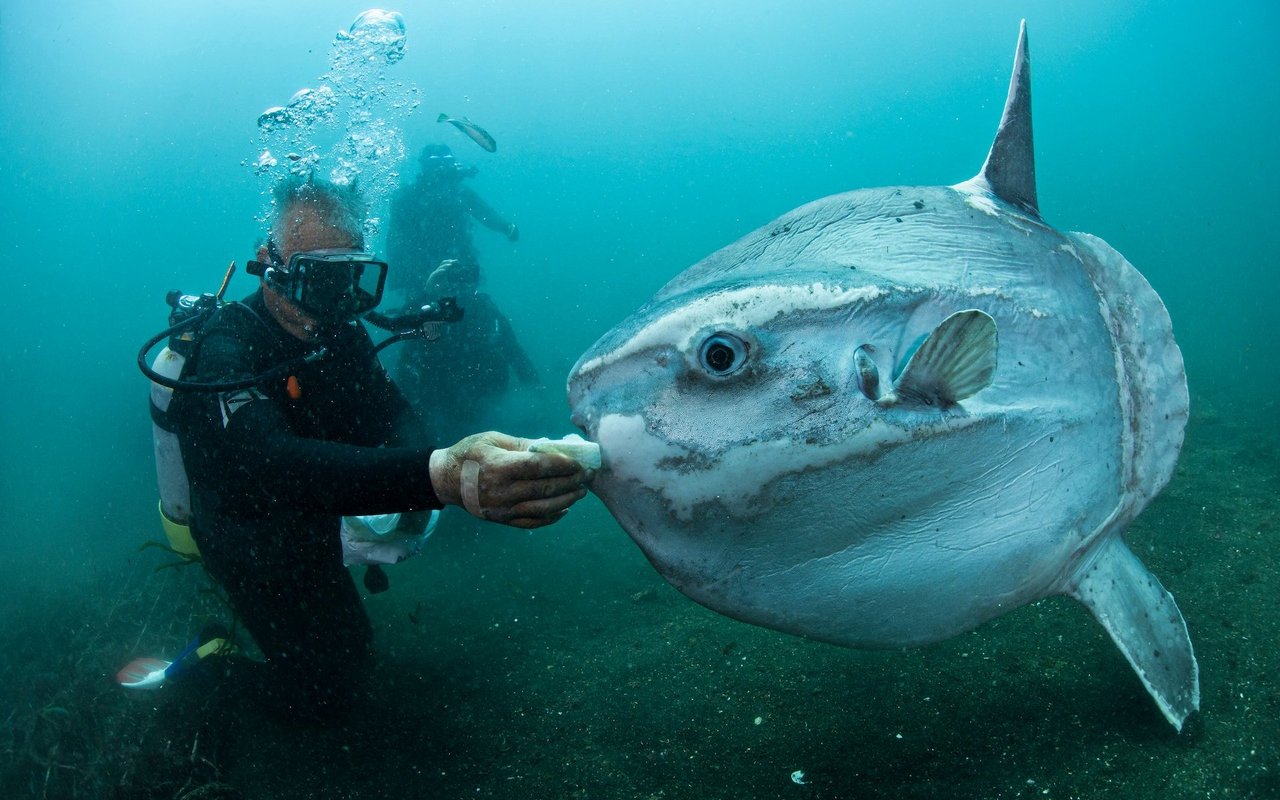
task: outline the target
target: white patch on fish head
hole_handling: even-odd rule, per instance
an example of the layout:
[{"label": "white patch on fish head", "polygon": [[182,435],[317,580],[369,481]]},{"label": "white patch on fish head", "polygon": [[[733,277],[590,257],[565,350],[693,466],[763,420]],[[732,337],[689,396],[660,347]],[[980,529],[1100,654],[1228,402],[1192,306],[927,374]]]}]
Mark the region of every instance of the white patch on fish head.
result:
[{"label": "white patch on fish head", "polygon": [[674,524],[694,523],[699,513],[746,519],[759,511],[759,497],[781,477],[820,469],[855,458],[868,458],[888,448],[929,435],[931,428],[953,434],[977,418],[938,417],[935,425],[909,427],[886,423],[881,417],[868,418],[855,435],[824,443],[786,437],[745,442],[726,450],[712,460],[695,450],[675,443],[649,429],[641,415],[608,414],[601,419],[597,432],[603,451],[609,453],[596,489],[606,500],[628,490],[660,499],[667,515]]},{"label": "white patch on fish head", "polygon": [[[593,487],[636,540],[668,534],[670,528],[695,528],[700,515],[747,517],[772,503],[767,492],[783,477],[814,470],[920,436],[921,430],[884,423],[885,412],[859,390],[853,356],[859,343],[900,339],[904,314],[898,303],[912,304],[910,295],[873,287],[848,287],[817,282],[728,288],[640,315],[634,334],[606,338],[616,346],[587,353],[569,379],[575,421],[601,446],[604,466]],[[884,353],[885,372],[895,356],[891,346]]]},{"label": "white patch on fish head", "polygon": [[[808,319],[813,330],[830,331],[827,319],[851,314],[887,293],[876,287],[847,287],[814,282],[793,284],[756,284],[723,288],[696,295],[689,301],[668,303],[630,318],[585,355],[570,375],[569,390],[574,422],[594,439],[598,422],[606,413],[645,413],[650,428],[663,420],[677,427],[682,419],[714,416],[719,409],[759,408],[767,403],[765,384],[771,379],[776,384],[783,371],[804,370],[801,351],[812,348],[813,342],[796,339],[795,333]],[[707,357],[722,357],[728,352],[737,361],[718,371],[704,362]],[[846,358],[860,342],[841,342]],[[738,429],[752,429],[751,419],[736,419]],[[830,360],[830,351],[809,355],[811,359]],[[729,348],[709,352],[716,338]],[[699,415],[696,403],[712,405]],[[851,338],[855,335],[846,324],[840,330]],[[761,426],[770,424],[766,414],[758,421]],[[665,414],[668,405],[677,406]]]},{"label": "white patch on fish head", "polygon": [[607,352],[581,362],[574,370],[575,376],[592,372],[643,350],[659,346],[672,346],[687,350],[690,338],[709,326],[709,320],[727,327],[746,328],[762,325],[780,315],[801,310],[827,310],[876,299],[885,295],[885,290],[871,286],[843,287],[815,282],[801,285],[780,284],[737,287],[702,295],[646,323],[621,345]]}]

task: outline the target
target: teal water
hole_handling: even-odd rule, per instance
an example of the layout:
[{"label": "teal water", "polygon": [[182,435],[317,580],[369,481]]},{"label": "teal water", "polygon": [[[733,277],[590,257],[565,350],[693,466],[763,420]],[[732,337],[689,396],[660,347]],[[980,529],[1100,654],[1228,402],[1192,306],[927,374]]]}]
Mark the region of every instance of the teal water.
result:
[{"label": "teal water", "polygon": [[[481,171],[472,185],[522,228],[517,246],[477,230],[490,292],[507,312],[547,383],[511,394],[492,424],[528,437],[570,432],[561,382],[580,351],[686,265],[807,200],[863,186],[957,183],[979,170],[1004,102],[1019,18],[1027,18],[1032,56],[1038,181],[1042,216],[1055,227],[1100,235],[1138,267],[1166,301],[1188,366],[1193,418],[1179,475],[1130,536],[1180,602],[1201,656],[1206,698],[1199,728],[1173,738],[1091,619],[1063,602],[1015,613],[961,641],[907,654],[864,654],[813,645],[717,618],[667,590],[600,506],[589,500],[561,525],[530,538],[452,518],[423,558],[398,568],[391,594],[371,601],[391,688],[378,708],[421,704],[391,736],[359,728],[376,746],[350,763],[327,759],[329,796],[397,796],[397,785],[426,795],[506,797],[1043,796],[1097,797],[1090,780],[1132,797],[1275,796],[1280,766],[1276,564],[1278,342],[1276,277],[1280,237],[1269,208],[1280,173],[1280,7],[1273,3],[745,3],[416,3],[400,6],[409,32],[402,60],[386,68],[396,94],[417,87],[420,107],[394,117],[408,154],[439,140]],[[22,687],[4,750],[5,780],[37,796],[71,796],[111,769],[81,753],[109,751],[129,732],[129,753],[153,754],[145,707],[110,701],[109,668],[140,641],[164,648],[186,634],[164,607],[198,602],[194,576],[149,578],[157,559],[137,547],[158,535],[145,382],[132,362],[139,344],[164,324],[166,290],[212,291],[228,262],[251,258],[268,181],[249,166],[262,149],[257,117],[327,71],[333,39],[364,7],[340,3],[13,3],[0,7],[0,239],[6,259],[0,404],[0,608],[11,693]],[[225,746],[220,775],[250,797],[323,796],[264,757],[289,736],[266,729],[251,746]],[[499,140],[492,156],[434,120],[440,111],[472,117]],[[103,682],[78,684],[94,714],[56,699],[68,670]],[[231,294],[251,292],[254,282],[240,274]],[[895,751],[901,730],[914,731],[910,749]],[[792,769],[807,769],[808,787],[787,780]]]}]

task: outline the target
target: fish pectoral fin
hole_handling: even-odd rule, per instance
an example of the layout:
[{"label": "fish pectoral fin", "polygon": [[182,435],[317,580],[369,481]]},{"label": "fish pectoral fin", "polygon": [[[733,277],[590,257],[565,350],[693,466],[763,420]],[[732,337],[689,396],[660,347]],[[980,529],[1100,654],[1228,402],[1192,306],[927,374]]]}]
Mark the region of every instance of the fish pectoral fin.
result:
[{"label": "fish pectoral fin", "polygon": [[980,310],[972,309],[954,313],[936,327],[915,352],[894,385],[895,402],[934,405],[945,407],[972,396],[991,384],[996,369],[998,344],[996,326],[992,317]]},{"label": "fish pectoral fin", "polygon": [[1199,708],[1200,698],[1197,663],[1185,622],[1173,598],[1145,566],[1129,549],[1118,535],[1107,536],[1093,559],[1082,563],[1064,591],[1085,605],[1104,628],[1129,662],[1169,722],[1180,731],[1186,718]]}]

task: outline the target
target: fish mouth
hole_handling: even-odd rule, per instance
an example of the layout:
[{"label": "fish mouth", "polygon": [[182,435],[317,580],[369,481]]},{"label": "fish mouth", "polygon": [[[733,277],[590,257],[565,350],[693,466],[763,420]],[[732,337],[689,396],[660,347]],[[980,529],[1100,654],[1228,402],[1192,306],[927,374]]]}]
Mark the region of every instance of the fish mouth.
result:
[{"label": "fish mouth", "polygon": [[[603,447],[598,440],[600,414],[590,401],[590,396],[584,392],[574,390],[581,389],[580,385],[576,386],[571,382],[569,388],[571,412],[570,417],[571,424],[581,431],[585,438],[600,447],[601,468],[600,472],[604,472],[603,457],[604,459]],[[598,487],[601,482],[599,472],[593,478],[590,485],[591,491],[598,493]]]},{"label": "fish mouth", "polygon": [[568,401],[571,411],[570,420],[573,425],[582,431],[587,438],[594,441],[598,424],[598,415],[592,406],[588,385],[580,371],[582,360],[580,359],[571,372],[567,381],[567,391]]},{"label": "fish mouth", "polygon": [[583,432],[584,436],[592,441],[596,440],[601,415],[592,396],[581,383],[570,381],[569,388],[570,420],[573,425]]},{"label": "fish mouth", "polygon": [[598,421],[593,411],[574,409],[571,414],[570,419],[571,423],[585,434],[587,438],[593,441],[595,440],[596,432]]}]

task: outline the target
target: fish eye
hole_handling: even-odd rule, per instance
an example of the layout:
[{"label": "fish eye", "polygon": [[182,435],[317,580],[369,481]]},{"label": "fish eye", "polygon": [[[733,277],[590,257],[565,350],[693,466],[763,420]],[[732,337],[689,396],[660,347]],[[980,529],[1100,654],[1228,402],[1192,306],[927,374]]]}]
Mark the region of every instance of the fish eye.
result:
[{"label": "fish eye", "polygon": [[732,333],[718,332],[707,337],[699,348],[698,357],[699,365],[712,376],[723,377],[737,372],[746,362],[750,348],[747,342]]}]

